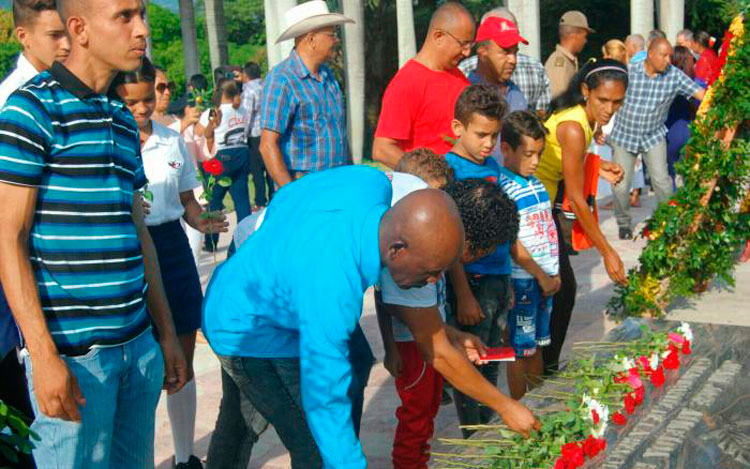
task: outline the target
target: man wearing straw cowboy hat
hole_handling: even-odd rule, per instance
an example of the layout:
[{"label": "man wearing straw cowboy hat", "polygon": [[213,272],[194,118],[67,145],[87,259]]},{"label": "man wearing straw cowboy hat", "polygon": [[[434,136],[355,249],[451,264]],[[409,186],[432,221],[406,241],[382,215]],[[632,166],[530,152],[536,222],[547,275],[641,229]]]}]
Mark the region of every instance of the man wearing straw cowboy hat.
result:
[{"label": "man wearing straw cowboy hat", "polygon": [[338,13],[330,13],[325,1],[316,0],[300,4],[285,13],[287,28],[275,42],[294,39],[295,45],[288,57],[274,68],[267,76],[264,86],[261,120],[262,131],[260,149],[267,168],[277,185],[282,186],[308,173],[343,165],[350,162],[342,93],[331,69],[324,64],[333,57],[340,40],[337,29],[339,25],[354,21]]}]

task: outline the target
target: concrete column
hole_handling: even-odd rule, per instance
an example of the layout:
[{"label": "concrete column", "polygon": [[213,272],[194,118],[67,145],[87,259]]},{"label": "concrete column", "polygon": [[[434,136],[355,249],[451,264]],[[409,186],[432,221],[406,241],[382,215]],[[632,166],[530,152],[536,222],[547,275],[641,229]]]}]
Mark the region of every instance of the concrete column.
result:
[{"label": "concrete column", "polygon": [[297,5],[297,0],[264,0],[265,7],[267,46],[269,69],[271,68],[286,58],[293,47],[294,41],[290,39],[279,44],[274,43],[278,37],[287,27],[284,15],[286,11]]},{"label": "concrete column", "polygon": [[668,39],[674,46],[676,39],[677,33],[684,28],[684,22],[685,4],[684,0],[660,0],[659,24],[660,28],[665,32]]},{"label": "concrete column", "polygon": [[525,54],[542,61],[540,49],[541,44],[540,37],[540,21],[539,0],[507,0],[507,7],[516,17],[518,21],[518,27],[522,36],[526,38],[529,42],[528,46],[521,44],[520,51]]},{"label": "concrete column", "polygon": [[630,21],[632,34],[641,34],[646,40],[650,31],[654,30],[654,0],[630,0],[631,10],[631,17]]}]

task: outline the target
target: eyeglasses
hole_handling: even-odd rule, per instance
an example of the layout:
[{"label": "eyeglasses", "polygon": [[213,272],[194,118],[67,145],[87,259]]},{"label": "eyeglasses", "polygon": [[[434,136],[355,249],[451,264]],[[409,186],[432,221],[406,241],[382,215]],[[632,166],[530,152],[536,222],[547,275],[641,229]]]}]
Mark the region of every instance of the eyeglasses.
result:
[{"label": "eyeglasses", "polygon": [[455,40],[462,49],[471,49],[472,43],[473,43],[473,39],[465,40],[461,40],[451,33],[449,31],[441,29],[437,31],[440,31],[446,34]]},{"label": "eyeglasses", "polygon": [[330,32],[332,31],[319,31],[316,33],[326,35],[330,37],[334,40],[337,41],[341,41],[341,35],[340,31]]},{"label": "eyeglasses", "polygon": [[174,92],[175,88],[175,83],[170,81],[171,82],[165,83],[163,82],[158,84],[155,88],[158,93],[163,94],[167,89],[171,92],[170,93]]}]

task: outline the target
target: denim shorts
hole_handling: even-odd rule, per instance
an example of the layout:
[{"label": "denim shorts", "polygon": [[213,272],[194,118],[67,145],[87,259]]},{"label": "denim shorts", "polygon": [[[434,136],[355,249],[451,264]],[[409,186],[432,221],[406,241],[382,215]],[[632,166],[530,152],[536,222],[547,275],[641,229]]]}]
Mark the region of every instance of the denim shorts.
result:
[{"label": "denim shorts", "polygon": [[550,345],[550,316],[552,305],[552,297],[544,297],[537,279],[523,279],[512,279],[515,298],[514,306],[508,316],[508,328],[511,345],[515,352],[516,357],[531,357],[539,347]]}]

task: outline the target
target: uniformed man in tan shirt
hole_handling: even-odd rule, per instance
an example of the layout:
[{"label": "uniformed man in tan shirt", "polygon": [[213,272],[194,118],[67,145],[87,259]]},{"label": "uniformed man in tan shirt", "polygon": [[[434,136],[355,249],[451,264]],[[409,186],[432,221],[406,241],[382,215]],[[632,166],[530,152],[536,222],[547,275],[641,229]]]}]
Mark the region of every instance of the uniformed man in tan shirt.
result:
[{"label": "uniformed man in tan shirt", "polygon": [[587,41],[588,34],[596,32],[589,27],[586,16],[579,11],[569,11],[562,15],[559,24],[559,31],[560,43],[556,45],[556,49],[547,60],[545,66],[550,82],[552,100],[563,93],[578,70],[577,56],[583,49]]}]

